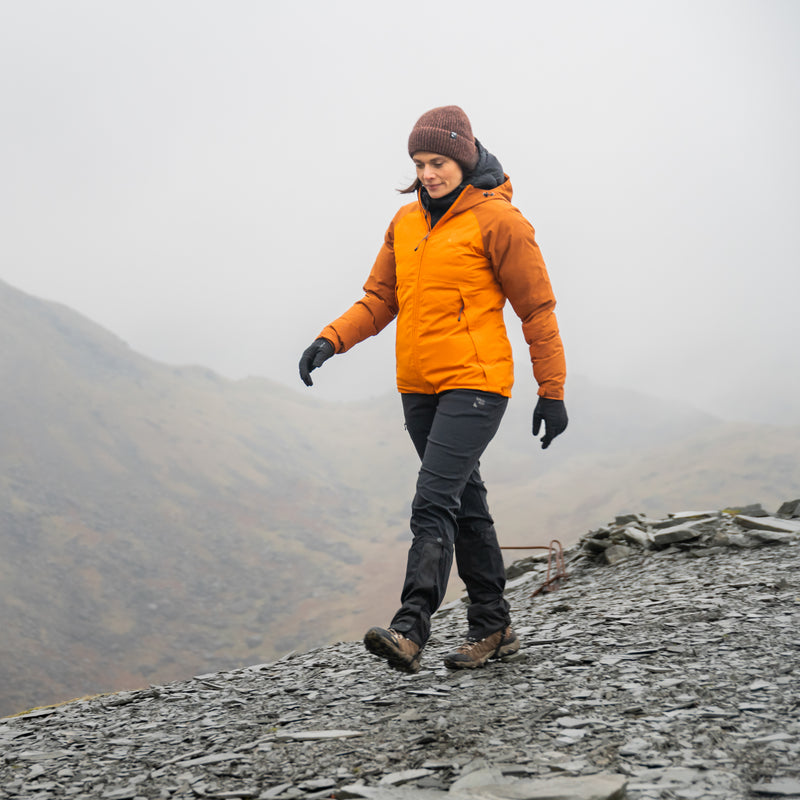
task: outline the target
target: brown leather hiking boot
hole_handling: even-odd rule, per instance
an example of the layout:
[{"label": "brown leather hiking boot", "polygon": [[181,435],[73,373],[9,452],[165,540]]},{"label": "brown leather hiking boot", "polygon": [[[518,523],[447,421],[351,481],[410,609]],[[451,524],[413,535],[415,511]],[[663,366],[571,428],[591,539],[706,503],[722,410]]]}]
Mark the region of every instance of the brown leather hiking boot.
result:
[{"label": "brown leather hiking boot", "polygon": [[420,668],[421,649],[419,645],[393,629],[384,629],[377,627],[373,627],[365,634],[364,643],[367,650],[377,656],[386,659],[390,667],[405,673],[417,673]]},{"label": "brown leather hiking boot", "polygon": [[510,656],[518,652],[520,645],[518,638],[511,627],[507,627],[478,641],[469,639],[453,651],[445,656],[444,661],[445,666],[450,669],[471,669],[482,667],[490,658],[502,658]]}]

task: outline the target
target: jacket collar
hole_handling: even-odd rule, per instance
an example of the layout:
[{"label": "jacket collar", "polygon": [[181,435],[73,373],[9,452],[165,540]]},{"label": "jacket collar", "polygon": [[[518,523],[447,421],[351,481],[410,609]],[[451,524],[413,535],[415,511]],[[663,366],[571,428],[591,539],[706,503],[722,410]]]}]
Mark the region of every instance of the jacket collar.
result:
[{"label": "jacket collar", "polygon": [[431,224],[435,225],[451,208],[453,214],[461,213],[494,196],[502,197],[510,202],[512,195],[511,181],[504,172],[498,159],[492,154],[476,139],[479,157],[476,167],[464,177],[464,181],[454,190],[441,198],[431,198],[423,187],[418,194],[420,204],[431,216]]}]

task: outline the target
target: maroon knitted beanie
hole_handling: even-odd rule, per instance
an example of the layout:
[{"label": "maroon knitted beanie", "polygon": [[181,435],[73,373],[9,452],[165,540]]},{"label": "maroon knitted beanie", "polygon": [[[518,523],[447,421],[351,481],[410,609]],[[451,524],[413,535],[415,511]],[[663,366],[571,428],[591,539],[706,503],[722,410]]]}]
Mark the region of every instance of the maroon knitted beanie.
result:
[{"label": "maroon knitted beanie", "polygon": [[452,158],[468,171],[474,169],[479,157],[469,119],[460,107],[452,105],[434,108],[422,115],[414,126],[408,140],[408,152],[411,157],[417,152],[431,152]]}]

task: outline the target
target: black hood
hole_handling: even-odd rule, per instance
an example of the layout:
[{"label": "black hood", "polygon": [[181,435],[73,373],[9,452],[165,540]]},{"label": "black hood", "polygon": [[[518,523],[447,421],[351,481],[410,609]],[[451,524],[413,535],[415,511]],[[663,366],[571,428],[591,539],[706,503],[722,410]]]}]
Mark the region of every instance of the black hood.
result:
[{"label": "black hood", "polygon": [[481,189],[493,189],[502,184],[505,180],[505,175],[502,167],[498,159],[492,154],[476,139],[475,141],[479,155],[479,159],[476,166],[470,173],[465,176],[464,184],[470,184],[476,188]]}]

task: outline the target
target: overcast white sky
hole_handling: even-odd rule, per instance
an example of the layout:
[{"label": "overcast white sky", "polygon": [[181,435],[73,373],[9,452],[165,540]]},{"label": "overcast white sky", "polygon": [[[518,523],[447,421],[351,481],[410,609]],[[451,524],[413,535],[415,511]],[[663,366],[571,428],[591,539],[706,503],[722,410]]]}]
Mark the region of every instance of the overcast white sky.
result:
[{"label": "overcast white sky", "polygon": [[[663,0],[441,2],[193,0],[0,0],[0,279],[37,296],[66,304],[117,334],[137,351],[166,363],[200,363],[232,378],[261,374],[325,399],[346,399],[393,391],[393,329],[324,365],[310,391],[298,383],[297,359],[321,328],[356,300],[400,197],[394,191],[414,178],[405,140],[418,115],[436,105],[459,103],[471,117],[476,135],[501,161],[515,188],[515,202],[534,225],[554,285],[570,374],[689,403],[731,418],[800,424],[800,3],[790,0]],[[524,362],[517,367],[518,382],[533,380]],[[519,325],[511,319],[511,337],[521,344]]]}]

